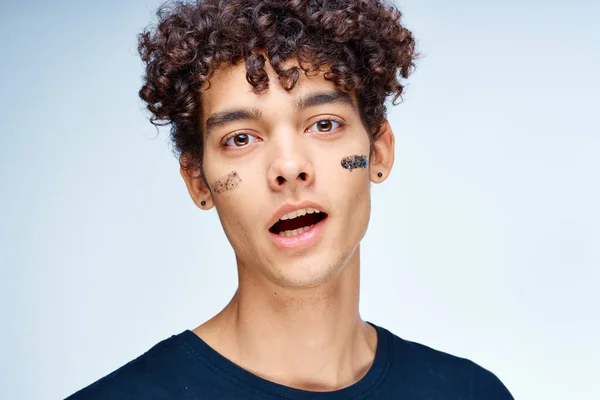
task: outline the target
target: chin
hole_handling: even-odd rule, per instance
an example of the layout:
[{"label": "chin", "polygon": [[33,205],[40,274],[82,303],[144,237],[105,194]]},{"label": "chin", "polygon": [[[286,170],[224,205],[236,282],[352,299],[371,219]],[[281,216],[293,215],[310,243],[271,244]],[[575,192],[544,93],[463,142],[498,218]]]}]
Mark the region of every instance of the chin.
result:
[{"label": "chin", "polygon": [[302,289],[319,287],[330,282],[336,278],[344,268],[344,264],[340,262],[318,260],[320,261],[304,259],[294,262],[288,262],[280,265],[273,273],[276,283],[280,286],[291,289]]}]

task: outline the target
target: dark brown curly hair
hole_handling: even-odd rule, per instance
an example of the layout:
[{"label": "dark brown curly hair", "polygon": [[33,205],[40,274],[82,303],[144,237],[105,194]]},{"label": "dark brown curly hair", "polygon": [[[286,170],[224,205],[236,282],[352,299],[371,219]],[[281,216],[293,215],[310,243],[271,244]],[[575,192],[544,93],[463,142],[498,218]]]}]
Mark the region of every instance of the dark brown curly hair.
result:
[{"label": "dark brown curly hair", "polygon": [[[385,100],[391,96],[395,102],[401,97],[404,87],[402,81],[412,72],[416,56],[415,43],[412,33],[400,24],[401,13],[394,7],[377,0],[201,0],[194,2],[175,2],[163,4],[157,12],[158,23],[145,29],[138,37],[138,49],[146,68],[143,88],[138,92],[152,114],[151,122],[156,125],[171,125],[171,139],[181,164],[185,169],[202,167],[203,139],[199,115],[202,92],[210,86],[210,79],[216,68],[231,66],[245,61],[247,80],[257,93],[269,88],[269,80],[264,68],[267,59],[279,77],[280,84],[289,91],[295,86],[301,72],[309,74],[324,70],[324,77],[342,90],[356,93],[363,120],[370,132],[372,141],[378,137],[386,112]],[[300,67],[283,68],[283,62],[295,57]]]}]

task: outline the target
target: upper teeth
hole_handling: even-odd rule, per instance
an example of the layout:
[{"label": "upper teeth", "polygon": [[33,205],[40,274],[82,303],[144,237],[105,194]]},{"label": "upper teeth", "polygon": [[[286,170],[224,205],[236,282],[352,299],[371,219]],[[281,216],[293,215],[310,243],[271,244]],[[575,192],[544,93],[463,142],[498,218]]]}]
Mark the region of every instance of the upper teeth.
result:
[{"label": "upper teeth", "polygon": [[294,218],[308,214],[316,213],[320,212],[319,210],[309,207],[308,208],[300,209],[286,214],[279,219],[281,220],[285,220]]}]

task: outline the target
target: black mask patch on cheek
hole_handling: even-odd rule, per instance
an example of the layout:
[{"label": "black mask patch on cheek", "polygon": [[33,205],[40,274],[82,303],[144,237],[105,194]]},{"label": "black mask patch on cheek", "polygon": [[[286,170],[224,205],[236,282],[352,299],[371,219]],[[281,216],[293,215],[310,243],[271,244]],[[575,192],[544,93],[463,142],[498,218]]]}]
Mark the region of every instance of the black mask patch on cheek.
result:
[{"label": "black mask patch on cheek", "polygon": [[355,168],[367,168],[369,161],[369,157],[366,155],[353,155],[345,157],[341,160],[341,165],[344,169],[348,169],[351,173]]},{"label": "black mask patch on cheek", "polygon": [[218,194],[237,188],[242,181],[237,171],[233,171],[225,176],[215,181],[212,186],[214,192]]}]

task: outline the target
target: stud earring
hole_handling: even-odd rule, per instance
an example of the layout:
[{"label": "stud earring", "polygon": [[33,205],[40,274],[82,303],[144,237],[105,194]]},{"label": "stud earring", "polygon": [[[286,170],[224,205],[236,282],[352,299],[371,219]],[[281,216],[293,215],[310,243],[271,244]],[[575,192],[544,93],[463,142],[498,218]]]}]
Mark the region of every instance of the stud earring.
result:
[{"label": "stud earring", "polygon": [[382,172],[378,172],[377,176],[380,178],[383,176]]},{"label": "stud earring", "polygon": [[201,206],[205,206],[206,205],[206,201],[201,201]]}]

